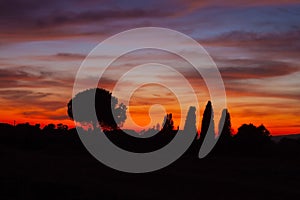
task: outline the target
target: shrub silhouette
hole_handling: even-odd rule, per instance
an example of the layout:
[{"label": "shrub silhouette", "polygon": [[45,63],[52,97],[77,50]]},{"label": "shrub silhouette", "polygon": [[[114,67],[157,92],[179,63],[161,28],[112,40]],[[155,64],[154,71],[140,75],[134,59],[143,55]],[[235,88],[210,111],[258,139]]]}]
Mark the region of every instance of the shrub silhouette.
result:
[{"label": "shrub silhouette", "polygon": [[[118,104],[118,100],[116,97],[112,96],[111,92],[101,88],[95,88],[93,89],[89,89],[79,93],[72,99],[69,102],[67,106],[68,108],[68,115],[71,119],[84,124],[89,124],[96,128],[98,123],[103,130],[109,130],[116,129],[121,126],[122,126],[126,119],[126,106],[123,104]],[[96,112],[97,122],[93,117],[93,112]],[[76,117],[73,113],[73,109],[76,109]],[[95,104],[93,106],[93,100],[94,100]]]}]

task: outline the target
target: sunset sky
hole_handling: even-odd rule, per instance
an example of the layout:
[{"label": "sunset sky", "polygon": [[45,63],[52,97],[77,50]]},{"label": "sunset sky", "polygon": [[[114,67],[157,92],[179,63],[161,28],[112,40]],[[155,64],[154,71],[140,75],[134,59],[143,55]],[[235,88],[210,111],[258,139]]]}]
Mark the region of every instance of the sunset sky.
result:
[{"label": "sunset sky", "polygon": [[[184,33],[200,43],[214,60],[220,71],[225,85],[227,97],[227,105],[232,118],[232,124],[234,131],[243,123],[264,124],[274,135],[279,134],[300,133],[300,3],[296,0],[275,1],[267,0],[224,1],[194,0],[112,1],[80,0],[68,1],[10,0],[12,1],[0,1],[0,122],[13,123],[14,119],[18,123],[30,122],[44,125],[50,123],[63,123],[72,126],[73,122],[68,117],[66,104],[72,97],[73,84],[76,73],[85,57],[98,43],[115,34],[129,29],[149,26],[169,28]],[[136,90],[128,106],[134,121],[138,124],[152,126],[162,122],[162,111],[172,112],[175,118],[181,118],[177,106],[177,100],[170,90],[158,85],[150,84]],[[203,80],[188,69],[188,64],[172,55],[164,52],[153,52],[149,50],[126,55],[117,60],[105,74],[100,86],[112,90],[112,83],[124,72],[147,61],[161,61],[169,65],[176,65],[200,93],[197,93],[201,116],[209,97]],[[147,74],[142,73],[134,77],[144,78],[167,79],[177,87],[181,87],[174,74],[162,70],[161,73],[155,72]],[[151,110],[155,121],[149,122],[148,109],[154,104],[163,104],[155,107]],[[101,56],[94,58],[96,67],[101,67]],[[113,56],[114,48],[109,48],[106,56]],[[132,128],[131,122],[127,121],[124,128]],[[137,80],[133,79],[129,80],[128,85]],[[123,44],[115,44],[115,48]],[[118,99],[122,103],[122,96]],[[144,38],[150,40],[156,38]]]}]

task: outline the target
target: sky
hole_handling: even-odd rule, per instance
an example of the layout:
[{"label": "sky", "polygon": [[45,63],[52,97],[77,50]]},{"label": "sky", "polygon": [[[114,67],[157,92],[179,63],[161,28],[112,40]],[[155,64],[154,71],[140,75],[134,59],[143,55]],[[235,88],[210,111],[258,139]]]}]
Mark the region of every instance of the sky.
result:
[{"label": "sky", "polygon": [[[0,122],[13,123],[14,119],[18,123],[30,122],[44,125],[50,123],[63,123],[72,126],[73,122],[68,118],[66,105],[71,98],[76,73],[84,59],[97,44],[115,34],[129,29],[149,26],[169,28],[186,34],[201,44],[216,63],[223,79],[227,97],[227,107],[231,115],[233,128],[235,132],[242,123],[264,124],[273,135],[283,134],[300,133],[300,23],[300,2],[295,0],[275,1],[268,0],[222,1],[195,0],[111,1],[102,0],[68,1],[10,0],[12,1],[0,1]],[[141,126],[151,127],[162,122],[163,113],[172,111],[176,126],[183,117],[178,110],[176,96],[169,89],[159,85],[149,84],[138,88],[130,99],[128,114],[132,118],[124,124],[124,128],[133,128],[133,122]],[[167,52],[150,51],[134,52],[123,56],[111,65],[99,83],[101,87],[112,90],[114,82],[126,71],[145,62],[160,61],[170,65],[175,65],[196,89],[199,102],[198,113],[202,115],[206,102],[210,99],[203,79],[189,68],[187,63]],[[122,86],[129,86],[139,79],[148,80],[169,80],[176,88],[185,89],[178,82],[175,73],[166,72],[162,70],[149,73],[142,71]],[[115,44],[113,48],[108,48],[106,56],[113,56],[114,49],[123,44]],[[93,58],[96,67],[101,68],[101,56]],[[126,88],[118,90],[126,93]],[[121,95],[119,102],[123,100]]]}]

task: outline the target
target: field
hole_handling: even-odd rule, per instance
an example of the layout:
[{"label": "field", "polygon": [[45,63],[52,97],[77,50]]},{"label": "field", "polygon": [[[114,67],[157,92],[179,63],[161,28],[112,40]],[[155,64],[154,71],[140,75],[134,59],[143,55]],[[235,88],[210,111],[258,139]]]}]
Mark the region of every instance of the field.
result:
[{"label": "field", "polygon": [[209,156],[201,160],[196,158],[185,156],[171,165],[159,171],[143,174],[131,174],[116,171],[105,166],[92,157],[81,144],[66,144],[52,142],[41,148],[33,149],[4,144],[1,145],[1,166],[0,183],[2,190],[0,199],[127,199],[225,199],[294,199],[300,196],[300,158],[286,155],[274,156]]}]

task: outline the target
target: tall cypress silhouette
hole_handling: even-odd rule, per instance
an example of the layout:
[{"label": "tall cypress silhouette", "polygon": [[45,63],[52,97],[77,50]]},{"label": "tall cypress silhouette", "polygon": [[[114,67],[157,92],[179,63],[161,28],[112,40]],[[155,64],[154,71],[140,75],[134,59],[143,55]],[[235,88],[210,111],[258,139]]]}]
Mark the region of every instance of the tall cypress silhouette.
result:
[{"label": "tall cypress silhouette", "polygon": [[[230,112],[229,114],[228,109],[223,109],[221,118],[219,122],[219,141],[226,143],[230,141],[232,137],[232,135],[231,121]],[[223,125],[223,128],[221,123],[225,123]]]},{"label": "tall cypress silhouette", "polygon": [[215,132],[214,121],[214,115],[212,106],[211,101],[208,101],[208,102],[204,111],[202,120],[200,136],[200,144],[202,144],[207,134],[210,124],[210,122],[212,127],[213,132]]},{"label": "tall cypress silhouette", "polygon": [[196,108],[192,106],[191,106],[188,111],[184,127],[184,130],[188,130],[192,132],[191,134],[196,134],[197,131],[196,126],[196,116],[195,111],[196,113]]},{"label": "tall cypress silhouette", "polygon": [[231,149],[233,137],[232,135],[231,120],[230,114],[228,110],[229,109],[223,109],[221,118],[220,119],[218,129],[219,132],[218,135],[219,138],[216,146],[213,150],[219,154],[229,153],[227,152]]},{"label": "tall cypress silhouette", "polygon": [[194,107],[190,107],[187,115],[184,128],[185,132],[186,133],[190,134],[194,134],[195,136],[195,138],[189,148],[186,152],[185,155],[192,156],[196,158],[197,156],[201,145],[200,144],[198,139],[197,141],[197,135],[196,120],[196,116],[195,111],[196,113],[196,108]]}]

